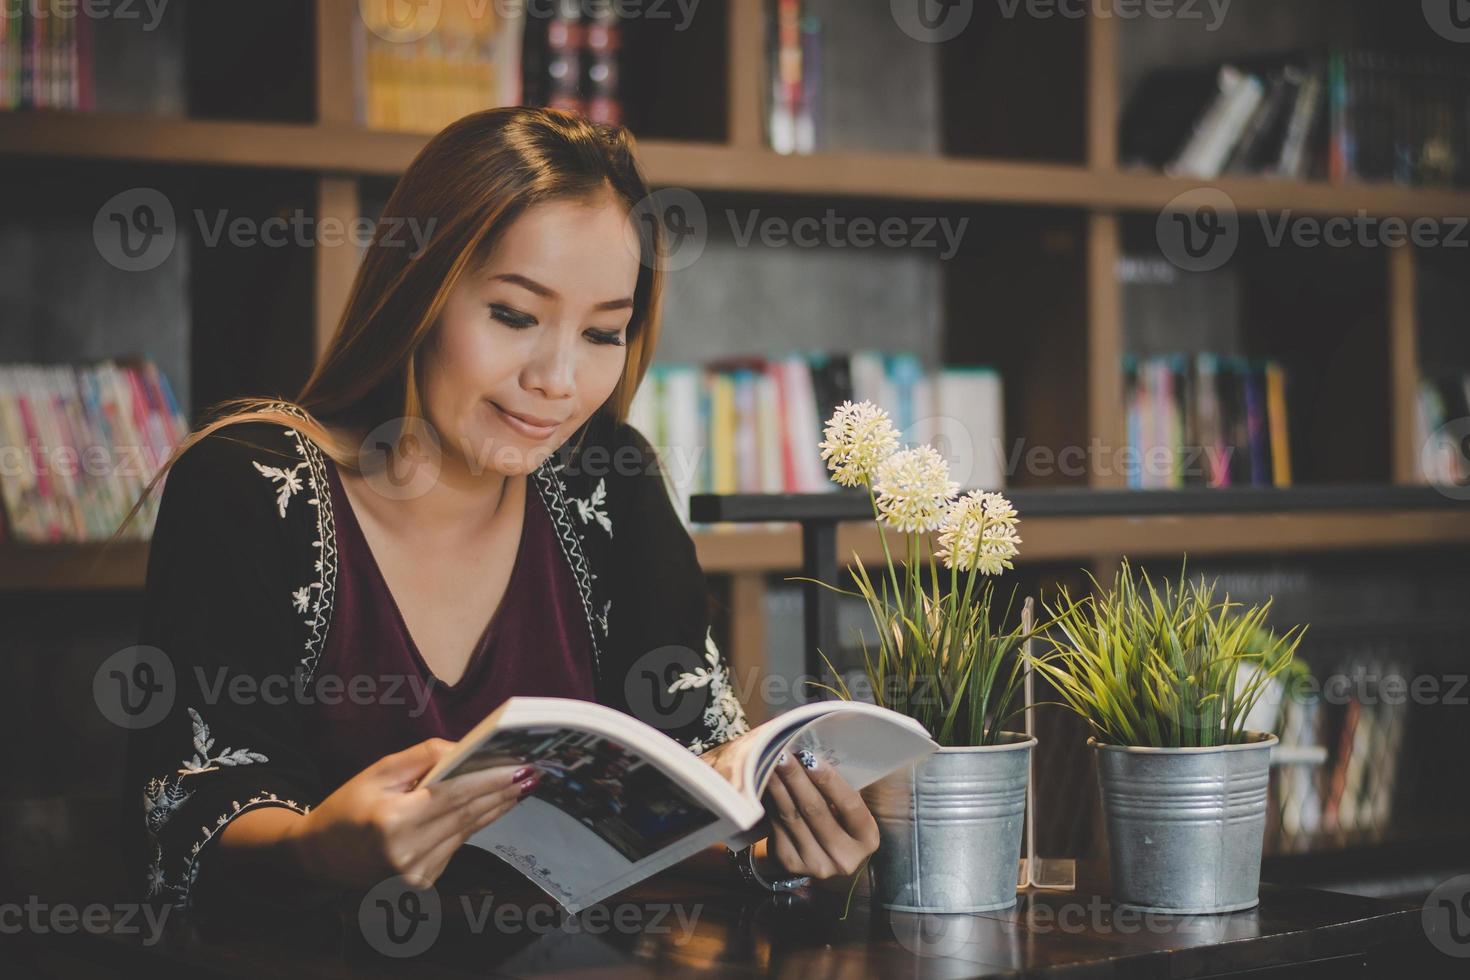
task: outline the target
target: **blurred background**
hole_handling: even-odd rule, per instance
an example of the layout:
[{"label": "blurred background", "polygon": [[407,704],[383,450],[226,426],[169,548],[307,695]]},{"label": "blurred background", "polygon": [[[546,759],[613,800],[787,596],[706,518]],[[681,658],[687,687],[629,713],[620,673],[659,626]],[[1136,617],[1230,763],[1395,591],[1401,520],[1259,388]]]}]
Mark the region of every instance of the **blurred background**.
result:
[{"label": "blurred background", "polygon": [[[1109,576],[1124,554],[1161,573],[1207,572],[1239,600],[1275,599],[1273,627],[1312,624],[1302,652],[1324,695],[1284,705],[1275,721],[1290,752],[1275,772],[1266,879],[1413,896],[1469,865],[1470,591],[1470,29],[1453,3],[1244,0],[1218,4],[1000,0],[715,0],[635,3],[295,0],[78,5],[0,0],[0,502],[0,653],[10,673],[0,692],[6,779],[0,810],[0,894],[78,901],[121,898],[117,814],[124,733],[99,712],[91,691],[103,660],[132,644],[147,558],[146,531],[105,550],[100,545],[157,461],[213,403],[232,396],[295,393],[336,324],[372,223],[426,136],[471,110],[505,104],[554,105],[632,129],[670,239],[663,344],[633,420],[670,458],[680,507],[694,494],[824,492],[818,425],[844,397],[887,405],[910,437],[942,440],[967,485],[1010,488],[1021,506],[1022,561],[1006,581],[1031,596]],[[752,719],[770,717],[805,696],[798,528],[690,525],[711,585],[716,632]],[[1046,856],[1097,856],[1103,845],[1084,731],[1054,712],[1041,720],[1038,849]],[[853,668],[864,609],[842,608],[839,668]],[[1027,519],[1025,494],[1070,491],[1068,514]],[[872,531],[853,525],[839,535],[842,555],[880,556]],[[102,465],[78,467],[65,453],[97,446]],[[1128,513],[1087,503],[1130,490]]]}]

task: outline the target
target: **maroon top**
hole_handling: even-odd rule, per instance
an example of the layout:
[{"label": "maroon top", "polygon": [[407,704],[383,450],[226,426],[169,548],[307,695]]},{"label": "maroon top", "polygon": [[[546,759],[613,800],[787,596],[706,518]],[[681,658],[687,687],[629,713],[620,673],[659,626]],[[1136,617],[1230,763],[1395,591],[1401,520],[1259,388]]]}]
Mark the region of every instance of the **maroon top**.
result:
[{"label": "maroon top", "polygon": [[525,515],[520,544],[505,594],[478,641],[460,681],[450,686],[433,675],[415,644],[358,523],[334,465],[327,461],[338,554],[335,606],[322,661],[309,689],[308,735],[328,793],[379,758],[435,736],[457,741],[507,698],[518,695],[595,699],[590,637],[578,590],[545,507],[533,485],[527,485]]}]

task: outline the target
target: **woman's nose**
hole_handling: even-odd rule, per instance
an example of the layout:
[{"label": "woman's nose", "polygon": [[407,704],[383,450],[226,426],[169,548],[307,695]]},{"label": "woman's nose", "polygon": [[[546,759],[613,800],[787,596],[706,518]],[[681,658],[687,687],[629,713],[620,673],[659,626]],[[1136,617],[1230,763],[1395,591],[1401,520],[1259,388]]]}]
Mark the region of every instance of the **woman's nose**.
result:
[{"label": "woman's nose", "polygon": [[567,339],[564,331],[549,331],[545,343],[539,344],[526,371],[526,386],[539,391],[550,400],[569,397],[574,393],[575,363],[574,340]]}]

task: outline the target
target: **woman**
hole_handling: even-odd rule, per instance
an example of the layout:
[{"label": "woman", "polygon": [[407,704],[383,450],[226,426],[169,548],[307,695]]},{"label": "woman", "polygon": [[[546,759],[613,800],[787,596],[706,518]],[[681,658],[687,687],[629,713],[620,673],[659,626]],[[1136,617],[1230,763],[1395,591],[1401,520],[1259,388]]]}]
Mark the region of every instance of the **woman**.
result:
[{"label": "woman", "polygon": [[[290,887],[297,894],[370,886],[393,874],[423,885],[437,880],[462,842],[536,790],[533,772],[500,767],[419,789],[414,782],[507,696],[540,695],[596,700],[629,711],[699,752],[745,731],[745,719],[708,630],[705,588],[691,541],[672,509],[652,448],[623,421],[657,343],[661,281],[658,225],[630,218],[647,193],[627,134],[554,111],[514,108],[467,116],[432,139],[400,180],[361,267],[341,322],[315,372],[294,402],[243,401],[185,442],[169,472],[151,552],[141,644],[159,649],[172,706],[164,720],[132,736],[129,782],[144,798],[148,892],[187,907],[198,880],[237,890]],[[877,844],[877,830],[860,797],[835,774],[784,761],[770,787],[771,855],[787,873],[824,879],[853,874]],[[406,221],[431,232],[421,254],[407,251]]]}]

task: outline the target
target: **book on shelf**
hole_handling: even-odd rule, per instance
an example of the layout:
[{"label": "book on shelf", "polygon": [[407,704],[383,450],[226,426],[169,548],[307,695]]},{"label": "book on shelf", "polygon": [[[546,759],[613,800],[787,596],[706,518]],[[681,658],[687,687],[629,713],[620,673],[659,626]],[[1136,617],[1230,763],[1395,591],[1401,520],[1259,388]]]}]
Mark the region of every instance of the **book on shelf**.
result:
[{"label": "book on shelf", "polygon": [[[89,542],[108,540],[189,429],[165,376],[153,363],[120,364],[109,361],[85,366],[0,365],[0,474],[0,496],[9,540],[24,543]],[[159,494],[150,495],[129,527],[126,537],[147,538],[155,521]]]},{"label": "book on shelf", "polygon": [[392,4],[362,4],[362,17],[354,18],[358,79],[358,115],[368,128],[431,133],[467,114],[488,108],[521,103],[521,46],[525,23],[524,4],[486,4],[481,10],[466,4],[446,4],[412,10],[408,23],[390,11]]},{"label": "book on shelf", "polygon": [[1203,353],[1191,356],[1181,354],[1145,357],[1125,355],[1123,363],[1126,428],[1129,447],[1138,465],[1129,465],[1128,486],[1143,489],[1246,486],[1289,487],[1292,483],[1286,371],[1279,363]]},{"label": "book on shelf", "polygon": [[[1385,696],[1384,679],[1411,676],[1405,666],[1367,647],[1348,656],[1335,680],[1353,683],[1336,687],[1324,686],[1323,692],[1283,700],[1278,746],[1273,751],[1273,809],[1276,815],[1271,849],[1286,852],[1310,850],[1324,844],[1369,843],[1384,839],[1392,828],[1401,775],[1410,704],[1406,697]],[[1323,695],[1335,691],[1330,702]]]},{"label": "book on shelf", "polygon": [[1123,163],[1161,169],[1175,176],[1211,179],[1224,174],[1246,174],[1300,179],[1388,182],[1417,186],[1464,186],[1470,177],[1470,69],[1450,60],[1363,50],[1338,49],[1316,54],[1298,53],[1279,58],[1246,60],[1202,68],[1165,68],[1146,75],[1129,101],[1119,136]]},{"label": "book on shelf", "polygon": [[1470,372],[1456,376],[1451,375],[1421,379],[1417,390],[1415,422],[1416,426],[1415,446],[1423,447],[1419,467],[1421,482],[1446,487],[1470,487],[1470,448],[1464,440],[1470,435]]},{"label": "book on shelf", "polygon": [[805,0],[769,0],[767,7],[767,47],[768,81],[766,92],[768,145],[782,155],[814,153],[820,145],[822,29],[820,19],[807,12]]},{"label": "book on shelf", "polygon": [[582,4],[575,0],[554,0],[541,15],[527,19],[523,42],[522,101],[524,105],[553,107],[585,116],[595,122],[621,123],[625,116],[620,87],[622,38],[622,26],[614,4]]},{"label": "book on shelf", "polygon": [[1219,71],[1217,94],[1177,158],[1164,169],[1172,176],[1213,178],[1221,173],[1263,102],[1265,90],[1260,77],[1225,65]]},{"label": "book on shelf", "polygon": [[93,39],[91,18],[75,10],[71,16],[62,16],[48,5],[4,0],[0,15],[0,109],[57,109],[90,110],[95,107]]},{"label": "book on shelf", "polygon": [[511,698],[473,729],[421,781],[427,785],[493,766],[530,765],[540,778],[536,788],[505,815],[472,835],[467,843],[499,856],[573,914],[717,843],[742,847],[766,835],[761,797],[782,752],[835,770],[856,790],[938,749],[919,722],[871,704],[829,700],[802,705],[698,756],[644,721],[611,708],[567,698]]},{"label": "book on shelf", "polygon": [[913,354],[861,351],[728,359],[703,365],[654,364],[632,405],[629,421],[656,447],[678,511],[688,521],[688,499],[692,494],[783,493],[823,493],[835,490],[820,454],[824,423],[842,402],[869,400],[888,410],[905,443],[933,445],[951,464],[955,479],[967,487],[998,489],[1005,485],[1003,384],[999,373],[984,367],[947,367],[928,373]]}]

